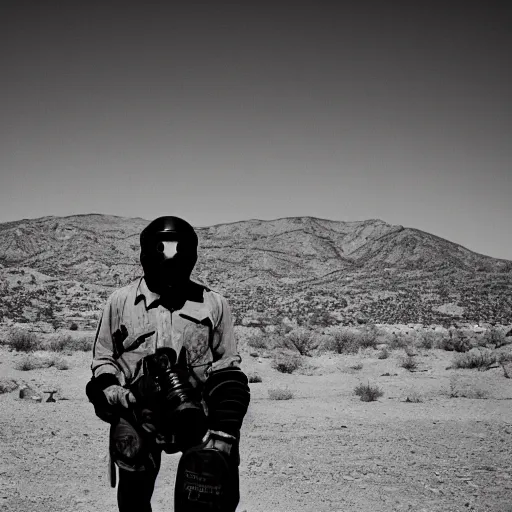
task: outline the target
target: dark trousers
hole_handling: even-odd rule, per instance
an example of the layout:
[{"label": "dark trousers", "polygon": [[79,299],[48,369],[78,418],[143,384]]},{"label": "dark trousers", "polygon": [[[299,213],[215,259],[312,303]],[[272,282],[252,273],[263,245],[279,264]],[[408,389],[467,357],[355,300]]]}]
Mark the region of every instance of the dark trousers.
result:
[{"label": "dark trousers", "polygon": [[[152,512],[151,500],[161,463],[161,452],[153,453],[156,464],[156,468],[143,471],[129,471],[119,468],[119,478],[117,495],[119,512]],[[237,494],[233,496],[232,510],[234,511],[239,501],[239,479],[238,460],[234,459],[233,470],[232,475],[234,488]],[[238,452],[235,457],[238,458]]]},{"label": "dark trousers", "polygon": [[[125,461],[118,464],[119,472],[118,490],[117,495],[119,512],[152,512],[151,499],[161,464],[161,448],[151,442],[144,441],[139,432],[130,422],[122,418],[118,422],[112,425],[110,435],[111,451]],[[240,462],[238,444],[237,442],[231,451],[232,471],[230,477],[237,495],[233,495],[233,503],[230,507],[234,511],[239,500],[239,474],[238,467]],[[145,470],[133,471],[122,468],[123,463],[131,467],[144,466]],[[222,512],[231,512],[229,509]],[[152,459],[154,463],[148,463]],[[114,455],[114,460],[118,460]]]},{"label": "dark trousers", "polygon": [[153,456],[156,464],[155,468],[142,471],[129,471],[119,468],[119,478],[117,496],[119,512],[152,512],[151,503],[151,499],[154,489],[161,462],[161,452],[154,452]]}]

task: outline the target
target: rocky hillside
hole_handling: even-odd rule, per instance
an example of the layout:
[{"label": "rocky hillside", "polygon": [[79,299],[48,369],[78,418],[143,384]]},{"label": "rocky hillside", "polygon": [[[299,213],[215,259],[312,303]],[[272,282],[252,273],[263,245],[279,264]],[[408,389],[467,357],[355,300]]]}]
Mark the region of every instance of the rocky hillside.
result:
[{"label": "rocky hillside", "polygon": [[[266,221],[254,220],[197,228],[200,241],[200,258],[193,277],[225,293],[229,297],[238,323],[275,322],[278,317],[287,317],[300,323],[327,324],[335,322],[349,323],[369,321],[381,323],[450,323],[454,321],[512,323],[512,262],[490,258],[428,233],[375,220],[343,222],[304,217]],[[113,288],[128,282],[140,274],[138,237],[141,230],[149,221],[101,215],[80,215],[68,217],[51,217],[0,224],[0,315],[3,319],[21,321],[46,320],[56,325],[74,322],[83,326],[94,326],[101,304]]]}]

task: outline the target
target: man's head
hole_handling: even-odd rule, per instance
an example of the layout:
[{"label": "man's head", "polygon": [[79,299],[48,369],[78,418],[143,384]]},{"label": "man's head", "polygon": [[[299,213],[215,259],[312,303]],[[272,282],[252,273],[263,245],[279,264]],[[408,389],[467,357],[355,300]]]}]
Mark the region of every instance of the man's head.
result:
[{"label": "man's head", "polygon": [[181,218],[170,216],[156,218],[141,232],[140,239],[141,252],[139,257],[143,268],[146,281],[150,289],[160,294],[164,293],[167,289],[185,284],[189,279],[197,260],[197,254],[198,238],[192,226]]}]

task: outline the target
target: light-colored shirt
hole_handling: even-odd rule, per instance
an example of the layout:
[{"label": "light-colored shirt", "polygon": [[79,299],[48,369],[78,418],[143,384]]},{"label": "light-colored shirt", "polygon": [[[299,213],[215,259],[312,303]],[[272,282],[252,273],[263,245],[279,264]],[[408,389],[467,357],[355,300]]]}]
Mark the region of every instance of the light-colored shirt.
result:
[{"label": "light-colored shirt", "polygon": [[[240,367],[241,358],[237,351],[237,345],[234,334],[232,316],[226,298],[202,285],[192,282],[177,309],[163,305],[159,295],[149,290],[143,277],[132,283],[115,291],[108,299],[99,323],[93,348],[93,359],[91,367],[95,378],[104,373],[114,374],[122,385],[128,386],[139,378],[142,372],[141,360],[145,355],[153,354],[158,347],[171,347],[179,355],[181,348],[185,347],[187,354],[187,360],[191,374],[191,382],[196,385],[204,382],[211,371],[230,366]],[[120,343],[115,344],[113,335],[123,324],[127,329],[128,337]],[[143,339],[139,337],[149,333],[153,333]]]}]

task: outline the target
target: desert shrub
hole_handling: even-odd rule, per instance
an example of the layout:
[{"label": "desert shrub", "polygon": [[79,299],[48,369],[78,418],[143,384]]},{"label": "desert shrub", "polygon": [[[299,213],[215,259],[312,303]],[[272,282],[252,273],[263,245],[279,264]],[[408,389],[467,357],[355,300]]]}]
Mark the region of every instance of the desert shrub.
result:
[{"label": "desert shrub", "polygon": [[436,341],[436,336],[434,332],[430,331],[424,331],[420,333],[418,340],[418,346],[424,349],[430,349],[434,348]]},{"label": "desert shrub", "polygon": [[421,403],[424,401],[423,400],[419,393],[415,391],[410,391],[412,392],[409,392],[405,400],[405,402],[410,403]]},{"label": "desert shrub", "polygon": [[330,351],[334,351],[334,344],[333,346],[334,339],[332,335],[327,334],[323,334],[313,333],[313,344],[316,349],[317,353],[321,354],[319,353]]},{"label": "desert shrub", "polygon": [[267,345],[268,335],[267,335],[263,333],[257,333],[259,334],[254,334],[250,335],[247,339],[247,345],[252,348],[259,349],[267,349]]},{"label": "desert shrub", "polygon": [[293,398],[293,392],[288,389],[284,389],[277,388],[273,389],[269,389],[268,391],[268,395],[270,400],[289,400]]},{"label": "desert shrub", "polygon": [[261,383],[262,381],[262,380],[261,376],[256,373],[249,373],[248,376],[248,382],[251,383]]},{"label": "desert shrub", "polygon": [[386,359],[389,357],[390,353],[390,351],[385,347],[379,351],[377,355],[378,359]]},{"label": "desert shrub", "polygon": [[366,324],[359,332],[359,346],[362,348],[375,348],[379,334],[377,327],[373,324]]},{"label": "desert shrub", "polygon": [[42,358],[30,355],[25,356],[15,363],[15,369],[22,371],[28,371],[43,368],[47,366],[46,361]]},{"label": "desert shrub", "polygon": [[332,331],[332,347],[335,352],[339,354],[344,354],[357,353],[359,348],[357,339],[357,335],[353,332],[346,329],[341,328],[336,330]]},{"label": "desert shrub", "polygon": [[366,402],[375,401],[384,394],[382,390],[377,386],[373,386],[369,384],[364,384],[360,383],[354,390],[355,394],[360,397],[360,400]]},{"label": "desert shrub", "polygon": [[2,378],[1,380],[0,378],[0,394],[8,393],[18,388],[18,384],[15,380]]},{"label": "desert shrub", "polygon": [[15,364],[15,368],[21,371],[28,371],[32,370],[45,368],[49,368],[53,366],[59,369],[68,369],[69,366],[62,358],[55,355],[42,357],[30,354],[23,357]]},{"label": "desert shrub", "polygon": [[288,338],[300,354],[304,356],[309,356],[314,347],[314,339],[312,335],[312,332],[307,329],[303,328],[297,328],[289,332]]},{"label": "desert shrub", "polygon": [[292,342],[287,336],[282,334],[278,332],[274,332],[266,335],[267,342],[266,344],[266,348],[273,351],[278,350],[286,350],[296,352],[297,350],[295,346]]},{"label": "desert shrub", "polygon": [[440,348],[447,351],[454,351],[463,353],[469,351],[472,347],[470,340],[459,330],[450,330],[450,338],[444,338],[440,343]]},{"label": "desert shrub", "polygon": [[488,369],[491,366],[497,362],[496,354],[489,351],[475,350],[467,353],[455,355],[452,364],[452,368],[472,369],[476,368],[482,370]]},{"label": "desert shrub", "polygon": [[416,350],[413,346],[409,345],[403,348],[407,356],[410,357],[417,355],[417,351]]},{"label": "desert shrub", "polygon": [[401,367],[409,371],[412,371],[416,369],[418,365],[417,361],[415,360],[413,356],[407,355],[407,356],[401,359],[400,364]]},{"label": "desert shrub", "polygon": [[486,330],[483,336],[483,343],[488,344],[495,345],[496,349],[507,344],[509,340],[507,340],[504,332],[500,330],[495,327],[491,327],[493,328]]},{"label": "desert shrub", "polygon": [[69,363],[67,361],[63,360],[57,360],[54,364],[55,367],[59,370],[68,370],[70,367]]},{"label": "desert shrub", "polygon": [[509,379],[512,378],[512,354],[510,353],[504,354],[506,353],[501,353],[498,358],[498,362],[501,366],[503,370],[504,376],[504,377]]},{"label": "desert shrub", "polygon": [[450,385],[449,398],[462,398],[479,399],[483,399],[487,398],[488,394],[485,390],[459,382],[459,381],[455,376],[450,379]]},{"label": "desert shrub", "polygon": [[512,353],[500,353],[498,357],[498,363],[500,364],[512,362]]},{"label": "desert shrub", "polygon": [[387,341],[388,346],[392,349],[402,349],[408,346],[410,342],[409,338],[404,334],[402,333],[397,334],[395,333],[391,333]]},{"label": "desert shrub", "polygon": [[70,325],[70,328],[68,328],[72,331],[77,331],[78,329],[78,324],[74,322]]},{"label": "desert shrub", "polygon": [[7,342],[8,346],[9,346],[16,351],[21,352],[32,352],[38,349],[40,345],[40,343],[37,337],[34,333],[26,331],[21,329],[17,329],[12,332]]},{"label": "desert shrub", "polygon": [[297,370],[302,364],[301,356],[295,353],[288,353],[278,352],[273,355],[272,362],[272,367],[281,373],[285,373],[290,374]]},{"label": "desert shrub", "polygon": [[56,335],[51,338],[44,343],[41,348],[51,351],[56,352],[61,352],[69,347],[69,343],[71,342],[71,336]]},{"label": "desert shrub", "polygon": [[91,351],[93,346],[94,340],[93,338],[85,337],[78,338],[74,338],[76,339],[71,338],[68,343],[67,348],[71,351],[81,351],[86,352]]}]

